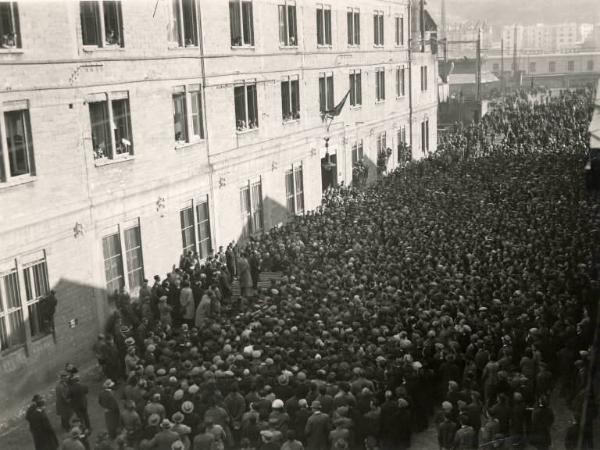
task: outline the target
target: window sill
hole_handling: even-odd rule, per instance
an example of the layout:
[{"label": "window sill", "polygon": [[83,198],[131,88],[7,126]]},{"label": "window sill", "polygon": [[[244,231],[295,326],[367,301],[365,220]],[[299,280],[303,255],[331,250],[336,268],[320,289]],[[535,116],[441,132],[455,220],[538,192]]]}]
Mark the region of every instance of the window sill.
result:
[{"label": "window sill", "polygon": [[251,134],[252,133],[258,132],[259,128],[257,126],[256,128],[237,130],[236,129],[236,134],[239,135]]},{"label": "window sill", "polygon": [[94,165],[97,167],[105,166],[132,160],[136,157],[132,155],[128,155],[126,156],[117,156],[117,157],[113,159],[105,158],[101,158],[94,160]]},{"label": "window sill", "polygon": [[15,48],[0,48],[0,54],[23,54],[24,52],[25,51],[21,48],[13,47]]},{"label": "window sill", "polygon": [[102,52],[106,52],[125,51],[124,47],[121,47],[117,45],[111,46],[113,45],[109,46],[105,46],[103,47],[95,46],[85,46],[81,47],[83,52],[87,53]]},{"label": "window sill", "polygon": [[350,109],[355,110],[360,110],[362,108],[362,104],[357,104],[355,105],[350,105]]},{"label": "window sill", "polygon": [[286,45],[280,44],[279,47],[280,50],[298,50],[298,45]]},{"label": "window sill", "polygon": [[46,333],[39,333],[36,335],[32,336],[31,341],[33,343],[44,340],[46,338],[52,338],[53,336],[52,332],[48,332]]},{"label": "window sill", "polygon": [[296,124],[300,122],[300,118],[296,118],[298,119],[293,119],[283,120],[283,125],[291,125]]},{"label": "window sill", "polygon": [[10,178],[5,182],[0,182],[0,189],[7,189],[16,186],[32,183],[36,181],[36,176],[24,175],[19,176]]},{"label": "window sill", "polygon": [[199,46],[198,45],[180,46],[176,44],[172,44],[168,46],[168,50],[193,50],[197,51],[199,50]]},{"label": "window sill", "polygon": [[374,44],[373,47],[377,49],[383,49],[384,47],[384,45],[382,45]]},{"label": "window sill", "polygon": [[6,349],[1,352],[0,353],[1,356],[4,357],[17,352],[21,350],[25,350],[25,343],[23,343],[13,346],[12,346]]},{"label": "window sill", "polygon": [[400,95],[402,96],[398,96],[397,95],[396,100],[401,100],[405,99],[405,95]]},{"label": "window sill", "polygon": [[233,50],[255,50],[255,46],[253,45],[242,45],[236,46],[232,45],[231,48]]},{"label": "window sill", "polygon": [[317,49],[332,49],[332,45],[330,44],[317,44]]},{"label": "window sill", "polygon": [[204,142],[204,139],[199,139],[189,142],[176,142],[174,147],[176,151],[177,150],[188,148]]},{"label": "window sill", "polygon": [[385,99],[380,99],[382,100],[376,100],[375,103],[377,105],[383,104],[385,103]]},{"label": "window sill", "polygon": [[348,44],[348,48],[356,49],[360,47],[360,44]]}]

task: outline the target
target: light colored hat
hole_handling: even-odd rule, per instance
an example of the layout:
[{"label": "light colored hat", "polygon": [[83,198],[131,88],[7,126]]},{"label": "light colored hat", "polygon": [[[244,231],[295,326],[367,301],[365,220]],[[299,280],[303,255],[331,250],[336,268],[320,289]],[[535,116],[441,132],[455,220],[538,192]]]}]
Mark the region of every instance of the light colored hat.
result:
[{"label": "light colored hat", "polygon": [[103,384],[103,388],[105,389],[109,389],[112,388],[115,384],[111,379],[107,379]]},{"label": "light colored hat", "polygon": [[272,403],[272,409],[282,409],[284,406],[284,404],[282,400],[280,399],[275,399]]},{"label": "light colored hat", "polygon": [[181,411],[184,413],[188,414],[194,411],[194,404],[190,401],[184,401],[181,407]]},{"label": "light colored hat", "polygon": [[165,417],[160,424],[160,427],[163,429],[169,429],[172,427],[172,423],[167,419]]}]

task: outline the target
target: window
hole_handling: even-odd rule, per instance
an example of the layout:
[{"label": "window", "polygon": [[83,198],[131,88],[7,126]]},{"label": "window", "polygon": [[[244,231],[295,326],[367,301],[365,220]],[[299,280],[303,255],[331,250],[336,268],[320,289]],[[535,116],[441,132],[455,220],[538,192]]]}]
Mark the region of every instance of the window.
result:
[{"label": "window", "polygon": [[210,217],[208,199],[200,202],[196,205],[197,223],[197,228],[199,249],[198,254],[201,259],[207,258],[212,252],[212,245],[210,221]]},{"label": "window", "polygon": [[172,0],[172,7],[171,41],[176,43],[180,47],[185,47],[198,46],[198,27],[196,11],[196,0]]},{"label": "window", "polygon": [[550,73],[554,73],[556,70],[556,62],[552,61],[550,61],[549,64],[549,71]]},{"label": "window", "polygon": [[395,45],[398,46],[404,45],[404,21],[403,17],[395,17]]},{"label": "window", "polygon": [[375,70],[376,82],[376,100],[379,102],[385,100],[385,72],[384,68],[379,68]]},{"label": "window", "polygon": [[358,106],[362,105],[362,97],[361,74],[361,70],[351,70],[349,75],[350,101],[350,106]]},{"label": "window", "polygon": [[107,291],[112,293],[120,289],[124,282],[123,264],[121,252],[121,246],[119,233],[115,233],[108,236],[104,237],[102,242],[105,274]]},{"label": "window", "polygon": [[45,334],[49,331],[48,324],[44,323],[44,319],[40,306],[40,302],[44,296],[48,294],[50,290],[45,255],[42,258],[29,262],[23,265],[23,273],[25,289],[25,295],[28,311],[28,317],[31,336],[34,337]]},{"label": "window", "polygon": [[300,118],[299,91],[299,80],[297,75],[292,77],[287,77],[281,81],[282,116],[283,117],[283,121],[296,120]]},{"label": "window", "polygon": [[426,91],[428,87],[427,70],[427,66],[421,66],[421,91]]},{"label": "window", "polygon": [[192,205],[180,211],[181,232],[182,236],[183,251],[186,255],[190,251],[197,251],[196,246],[196,239],[194,209]]},{"label": "window", "polygon": [[384,131],[380,133],[379,133],[377,137],[377,141],[376,144],[378,154],[385,154],[387,146],[386,141],[386,132]]},{"label": "window", "polygon": [[286,185],[286,201],[288,212],[291,214],[303,214],[304,210],[303,178],[302,165],[293,165],[291,169],[287,171],[285,175]]},{"label": "window", "polygon": [[35,176],[34,152],[28,106],[27,102],[17,102],[13,104],[4,103],[4,112],[0,121],[0,150],[2,150],[0,161],[0,181],[5,182],[12,178],[23,176]]},{"label": "window", "polygon": [[536,62],[530,62],[529,65],[529,72],[531,73],[535,73],[536,71]]},{"label": "window", "polygon": [[384,46],[384,20],[383,11],[376,11],[373,16],[374,24],[374,46]]},{"label": "window", "polygon": [[236,127],[237,131],[241,131],[258,128],[257,90],[255,82],[243,82],[245,83],[234,87],[234,96],[236,120]]},{"label": "window", "polygon": [[250,182],[240,190],[243,229],[242,233],[244,237],[248,237],[263,230],[262,198],[262,182],[259,180],[254,182]]},{"label": "window", "polygon": [[199,140],[204,138],[201,92],[200,85],[190,85],[188,86],[179,86],[174,89],[173,97],[174,117],[174,127],[175,141],[179,144],[187,143]]},{"label": "window", "polygon": [[229,0],[230,26],[231,45],[235,47],[244,46],[254,46],[253,13],[252,1],[236,0]]},{"label": "window", "polygon": [[88,101],[90,114],[92,144],[94,155],[94,159],[116,159],[133,155],[133,142],[128,93],[126,92],[114,92],[107,94],[98,94],[90,96]]},{"label": "window", "polygon": [[363,159],[364,154],[363,153],[363,143],[362,139],[354,144],[353,143],[352,150],[352,164],[353,166]]},{"label": "window", "polygon": [[403,97],[405,94],[405,68],[403,67],[398,67],[396,70],[396,97]]},{"label": "window", "polygon": [[421,123],[421,146],[422,150],[424,153],[429,151],[429,121],[428,119],[422,122]]},{"label": "window", "polygon": [[569,72],[573,72],[575,67],[573,66],[575,66],[574,61],[568,61],[568,66],[567,68]]},{"label": "window", "polygon": [[0,1],[0,49],[21,48],[21,41],[18,8],[17,2],[5,1]]},{"label": "window", "polygon": [[297,37],[296,14],[296,7],[295,2],[286,1],[286,3],[282,5],[278,5],[279,19],[279,38],[281,46],[297,46]]},{"label": "window", "polygon": [[348,45],[352,46],[356,46],[360,45],[360,13],[358,9],[349,9],[347,12],[347,23],[348,41]]},{"label": "window", "polygon": [[205,197],[199,201],[194,201],[187,207],[180,211],[181,228],[183,249],[184,252],[192,251],[197,252],[201,259],[207,258],[212,252],[212,242],[211,235],[210,216],[208,198]]},{"label": "window", "polygon": [[128,288],[130,292],[139,288],[142,284],[144,277],[144,272],[141,237],[139,222],[136,221],[135,225],[124,228],[104,237],[102,241],[104,265],[107,292],[111,294],[118,290],[123,286]]},{"label": "window", "polygon": [[333,109],[335,105],[334,104],[334,91],[333,74],[325,74],[321,73],[319,79],[319,98],[320,112],[324,113]]},{"label": "window", "polygon": [[141,238],[139,225],[124,230],[125,246],[127,269],[127,276],[129,284],[129,289],[134,289],[141,286],[144,278],[142,250],[141,245]]},{"label": "window", "polygon": [[403,163],[407,162],[410,158],[409,158],[405,147],[407,143],[406,138],[406,128],[407,127],[403,126],[397,130],[397,159],[398,163]]},{"label": "window", "polygon": [[589,71],[593,71],[594,69],[594,61],[592,60],[588,60],[587,63],[587,70]]},{"label": "window", "polygon": [[331,14],[331,5],[326,5],[321,4],[317,5],[316,16],[317,38],[317,44],[323,46],[332,46]]},{"label": "window", "polygon": [[82,33],[82,41],[84,46],[109,47],[124,47],[123,32],[123,25],[121,7],[121,1],[115,1],[105,0],[103,1],[80,1],[80,14]]},{"label": "window", "polygon": [[18,271],[15,263],[15,266],[0,274],[0,351],[25,343],[25,328],[19,283]]}]

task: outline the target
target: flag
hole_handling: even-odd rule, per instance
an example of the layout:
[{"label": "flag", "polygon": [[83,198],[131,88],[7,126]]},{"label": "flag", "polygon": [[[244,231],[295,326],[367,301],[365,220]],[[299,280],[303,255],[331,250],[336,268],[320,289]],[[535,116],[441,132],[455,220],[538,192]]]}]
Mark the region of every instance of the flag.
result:
[{"label": "flag", "polygon": [[341,112],[341,110],[342,110],[346,100],[350,93],[350,89],[344,96],[340,102],[331,110],[325,111],[325,115],[329,117],[334,117],[338,116]]}]

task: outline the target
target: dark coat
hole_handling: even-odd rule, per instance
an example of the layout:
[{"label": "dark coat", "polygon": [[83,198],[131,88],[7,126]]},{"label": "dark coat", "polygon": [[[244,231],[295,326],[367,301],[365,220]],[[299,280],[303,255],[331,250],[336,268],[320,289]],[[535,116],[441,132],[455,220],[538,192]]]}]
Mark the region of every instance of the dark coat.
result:
[{"label": "dark coat", "polygon": [[329,448],[329,433],[331,425],[329,416],[327,414],[318,412],[319,413],[313,413],[308,419],[305,427],[305,431],[307,443],[306,450],[325,450]]},{"label": "dark coat", "polygon": [[35,450],[56,450],[59,444],[56,435],[44,410],[41,410],[31,405],[26,414],[26,419],[29,423],[30,430],[33,436]]}]

